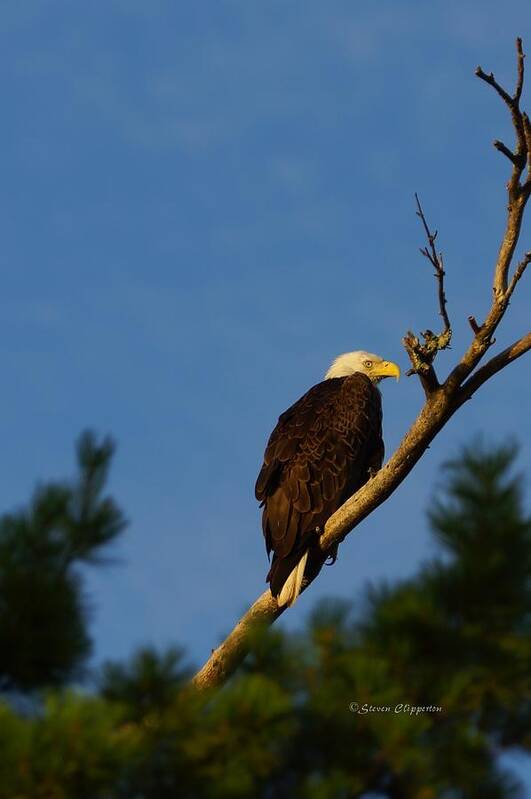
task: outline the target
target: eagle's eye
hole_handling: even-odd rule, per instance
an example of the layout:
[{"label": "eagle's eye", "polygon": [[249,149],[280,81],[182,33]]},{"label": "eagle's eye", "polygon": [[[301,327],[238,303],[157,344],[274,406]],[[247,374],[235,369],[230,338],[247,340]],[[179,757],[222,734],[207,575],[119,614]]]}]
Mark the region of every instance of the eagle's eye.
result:
[{"label": "eagle's eye", "polygon": [[370,368],[373,366],[373,361],[371,360],[365,360],[363,363],[365,367]]}]

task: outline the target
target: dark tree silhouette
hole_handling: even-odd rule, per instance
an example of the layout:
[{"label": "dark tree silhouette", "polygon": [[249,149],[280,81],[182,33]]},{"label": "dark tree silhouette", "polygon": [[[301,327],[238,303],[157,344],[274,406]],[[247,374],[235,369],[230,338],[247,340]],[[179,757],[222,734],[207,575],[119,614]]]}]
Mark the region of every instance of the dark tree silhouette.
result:
[{"label": "dark tree silhouette", "polygon": [[77,446],[78,476],[73,482],[50,483],[37,488],[28,508],[0,517],[0,686],[4,689],[29,691],[53,685],[60,685],[76,676],[90,652],[90,641],[87,630],[87,610],[83,595],[79,564],[98,563],[105,549],[125,527],[125,519],[113,499],[102,496],[114,448],[110,438],[98,443],[94,435],[88,431],[81,436]]}]

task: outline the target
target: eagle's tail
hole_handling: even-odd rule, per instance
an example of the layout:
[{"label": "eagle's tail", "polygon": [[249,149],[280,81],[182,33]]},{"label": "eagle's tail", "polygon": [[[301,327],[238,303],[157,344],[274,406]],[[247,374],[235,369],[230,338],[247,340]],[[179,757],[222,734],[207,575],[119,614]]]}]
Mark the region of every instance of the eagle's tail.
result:
[{"label": "eagle's tail", "polygon": [[278,604],[281,607],[285,605],[292,606],[295,602],[300,593],[306,565],[308,557],[308,551],[307,549],[298,561],[283,584],[277,598]]}]

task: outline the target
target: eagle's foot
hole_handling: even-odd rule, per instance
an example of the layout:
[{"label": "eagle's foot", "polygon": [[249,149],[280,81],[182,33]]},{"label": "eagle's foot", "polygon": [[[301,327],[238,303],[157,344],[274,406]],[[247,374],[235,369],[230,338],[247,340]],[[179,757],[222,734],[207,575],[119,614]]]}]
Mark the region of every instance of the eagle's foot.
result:
[{"label": "eagle's foot", "polygon": [[325,561],[325,565],[332,565],[336,562],[338,554],[338,550],[339,542],[331,548],[327,554],[327,557]]}]

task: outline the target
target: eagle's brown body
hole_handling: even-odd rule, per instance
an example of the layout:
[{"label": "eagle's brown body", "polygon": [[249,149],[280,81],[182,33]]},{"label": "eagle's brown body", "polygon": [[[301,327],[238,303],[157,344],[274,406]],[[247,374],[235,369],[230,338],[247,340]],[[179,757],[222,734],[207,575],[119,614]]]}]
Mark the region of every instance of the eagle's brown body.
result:
[{"label": "eagle's brown body", "polygon": [[314,579],[329,553],[323,553],[318,546],[318,539],[327,520],[343,502],[367,481],[371,472],[380,468],[383,458],[381,394],[365,373],[356,372],[348,376],[328,379],[314,386],[281,416],[268,442],[262,467],[256,483],[255,496],[263,505],[263,530],[268,554],[273,551],[273,560],[267,577],[273,596],[278,596],[286,580],[305,552],[309,551],[304,573],[306,583]]}]

